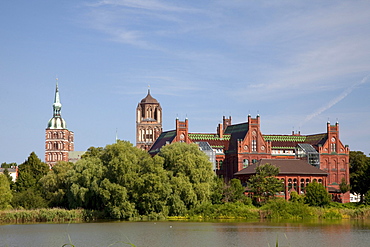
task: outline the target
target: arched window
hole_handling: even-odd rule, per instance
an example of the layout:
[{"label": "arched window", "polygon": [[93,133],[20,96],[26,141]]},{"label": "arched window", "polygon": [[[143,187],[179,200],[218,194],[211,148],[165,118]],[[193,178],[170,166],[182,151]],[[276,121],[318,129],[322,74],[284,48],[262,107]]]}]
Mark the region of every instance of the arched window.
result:
[{"label": "arched window", "polygon": [[243,168],[244,168],[248,167],[249,163],[249,160],[247,159],[243,159]]}]

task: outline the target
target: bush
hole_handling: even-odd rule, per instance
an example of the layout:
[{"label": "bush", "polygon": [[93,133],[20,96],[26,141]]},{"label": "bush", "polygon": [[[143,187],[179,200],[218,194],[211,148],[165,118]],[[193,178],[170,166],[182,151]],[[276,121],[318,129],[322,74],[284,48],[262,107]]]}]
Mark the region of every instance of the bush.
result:
[{"label": "bush", "polygon": [[278,199],[271,200],[261,208],[262,214],[263,212],[264,217],[268,218],[281,219],[297,219],[310,218],[314,216],[314,210],[307,205],[299,202],[289,202],[281,198],[276,198]]},{"label": "bush", "polygon": [[244,204],[240,202],[234,202],[236,203],[214,204],[204,204],[195,208],[195,209],[189,211],[189,215],[193,217],[199,217],[211,219],[255,219],[259,218],[259,214],[257,209],[253,206]]}]

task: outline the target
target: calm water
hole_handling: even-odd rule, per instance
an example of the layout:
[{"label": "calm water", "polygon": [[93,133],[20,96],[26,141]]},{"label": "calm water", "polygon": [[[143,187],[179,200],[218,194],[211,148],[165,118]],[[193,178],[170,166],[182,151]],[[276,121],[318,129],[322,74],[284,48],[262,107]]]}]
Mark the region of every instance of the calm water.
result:
[{"label": "calm water", "polygon": [[128,242],[134,244],[138,247],[151,246],[155,247],[178,246],[210,246],[215,247],[220,246],[275,246],[277,238],[280,246],[323,246],[327,247],[352,246],[370,246],[370,222],[358,221],[327,221],[323,222],[307,222],[303,223],[293,222],[278,223],[268,222],[143,222],[114,222],[70,224],[36,224],[14,225],[0,225],[0,246],[24,246],[51,247],[71,243],[77,247],[88,246],[104,247],[109,246],[131,246],[123,243]]}]

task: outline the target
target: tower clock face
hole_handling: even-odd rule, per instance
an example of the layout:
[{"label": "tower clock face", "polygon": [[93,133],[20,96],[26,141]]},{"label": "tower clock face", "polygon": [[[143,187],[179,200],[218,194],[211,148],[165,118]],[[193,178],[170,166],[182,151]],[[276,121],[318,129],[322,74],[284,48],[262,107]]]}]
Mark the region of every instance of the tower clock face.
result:
[{"label": "tower clock face", "polygon": [[181,134],[180,137],[181,140],[184,140],[185,137],[184,134]]},{"label": "tower clock face", "polygon": [[337,141],[336,140],[335,137],[332,137],[331,140],[333,142]]}]

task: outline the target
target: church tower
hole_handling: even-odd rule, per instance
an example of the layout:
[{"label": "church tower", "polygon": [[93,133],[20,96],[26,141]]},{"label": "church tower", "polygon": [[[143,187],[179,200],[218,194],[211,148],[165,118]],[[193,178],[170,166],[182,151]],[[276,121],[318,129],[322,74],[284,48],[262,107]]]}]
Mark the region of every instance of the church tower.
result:
[{"label": "church tower", "polygon": [[148,89],[148,93],[146,97],[138,104],[136,112],[136,147],[140,148],[144,150],[149,150],[151,146],[159,136],[162,131],[162,109],[158,101],[152,97],[150,93],[150,89]]},{"label": "church tower", "polygon": [[46,129],[45,144],[45,161],[49,166],[53,166],[59,161],[68,161],[68,151],[74,151],[74,133],[68,130],[65,120],[61,116],[61,110],[62,104],[60,103],[60,99],[58,85],[58,78],[56,84],[55,96],[53,106],[53,117],[49,121]]}]

